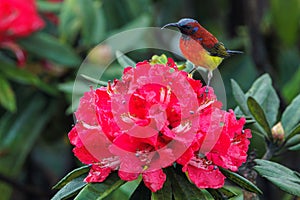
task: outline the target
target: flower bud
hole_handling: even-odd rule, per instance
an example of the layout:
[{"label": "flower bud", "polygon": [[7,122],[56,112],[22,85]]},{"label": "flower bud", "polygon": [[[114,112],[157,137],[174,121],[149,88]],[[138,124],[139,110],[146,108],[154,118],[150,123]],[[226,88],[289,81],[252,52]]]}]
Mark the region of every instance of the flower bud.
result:
[{"label": "flower bud", "polygon": [[277,124],[272,127],[271,132],[272,130],[272,135],[275,141],[282,142],[284,139],[284,130],[282,126],[281,122],[278,122]]}]

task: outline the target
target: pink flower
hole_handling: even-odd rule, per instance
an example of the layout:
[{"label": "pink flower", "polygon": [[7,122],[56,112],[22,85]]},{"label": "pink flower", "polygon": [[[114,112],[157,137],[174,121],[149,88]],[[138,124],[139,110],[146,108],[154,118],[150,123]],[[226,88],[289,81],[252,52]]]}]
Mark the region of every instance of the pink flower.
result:
[{"label": "pink flower", "polygon": [[77,122],[69,134],[70,141],[76,147],[72,150],[81,162],[92,165],[90,172],[85,181],[90,182],[103,182],[111,171],[117,170],[120,178],[127,181],[136,180],[140,174],[146,186],[154,192],[162,188],[166,178],[162,169],[170,166],[175,162],[182,165],[190,180],[200,188],[218,188],[223,186],[225,177],[219,170],[218,166],[233,170],[237,169],[245,160],[249,142],[247,138],[252,137],[249,130],[242,131],[245,119],[236,120],[234,113],[221,110],[222,103],[218,102],[212,89],[207,93],[200,82],[189,77],[186,72],[179,71],[172,59],[168,59],[168,64],[151,64],[146,61],[137,64],[135,68],[129,67],[125,69],[121,79],[108,84],[108,86],[89,91],[82,97],[76,114]]}]

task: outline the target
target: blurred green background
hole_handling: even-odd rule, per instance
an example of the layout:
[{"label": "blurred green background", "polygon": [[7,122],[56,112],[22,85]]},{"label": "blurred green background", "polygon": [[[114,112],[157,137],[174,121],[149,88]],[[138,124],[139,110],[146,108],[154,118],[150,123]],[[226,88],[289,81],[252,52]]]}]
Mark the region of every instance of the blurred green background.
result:
[{"label": "blurred green background", "polygon": [[[122,31],[142,27],[160,27],[164,24],[177,21],[184,17],[195,18],[230,49],[235,49],[245,51],[243,55],[224,60],[219,69],[225,85],[227,98],[227,108],[234,108],[236,105],[231,94],[230,79],[235,79],[241,86],[243,90],[247,91],[257,77],[264,73],[269,73],[279,96],[281,100],[280,110],[281,112],[300,91],[300,42],[299,38],[300,12],[300,0],[294,0],[285,1],[279,0],[217,0],[203,1],[189,0],[183,1],[173,0],[65,0],[56,2],[44,1],[37,1],[38,9],[41,15],[46,22],[46,26],[43,30],[28,37],[16,41],[27,53],[27,59],[25,68],[19,68],[16,64],[14,56],[9,51],[0,49],[0,193],[0,199],[49,199],[57,191],[52,191],[51,187],[63,176],[69,171],[80,165],[72,153],[72,147],[69,143],[67,134],[74,123],[72,114],[71,101],[75,77],[80,64],[89,52],[93,48],[102,41],[111,36]],[[127,55],[134,61],[140,61],[150,59],[152,55],[163,53],[154,49],[146,49],[132,52]],[[265,192],[263,199],[273,199],[283,194],[263,180],[259,180],[259,185]],[[299,153],[295,152],[286,156],[277,158],[295,170],[300,170]],[[117,63],[113,63],[103,77],[104,81],[120,77],[121,68]],[[105,47],[100,47],[95,56],[96,62],[103,64],[112,57]],[[49,12],[57,17],[58,23],[54,23],[46,17]]]}]

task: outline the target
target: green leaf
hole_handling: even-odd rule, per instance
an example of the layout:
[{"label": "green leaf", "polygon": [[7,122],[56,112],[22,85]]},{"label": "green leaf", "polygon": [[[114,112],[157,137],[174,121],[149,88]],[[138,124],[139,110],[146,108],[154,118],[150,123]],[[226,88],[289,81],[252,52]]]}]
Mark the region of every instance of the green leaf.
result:
[{"label": "green leaf", "polygon": [[264,74],[255,81],[249,90],[246,94],[246,98],[251,96],[259,103],[266,114],[267,119],[271,127],[272,126],[273,126],[276,121],[279,107],[279,99],[272,85],[272,81],[269,75],[268,74]]},{"label": "green leaf", "polygon": [[287,140],[288,140],[295,136],[295,135],[300,133],[300,122],[291,132],[287,137],[285,135],[286,139]]},{"label": "green leaf", "polygon": [[49,94],[53,95],[57,95],[59,93],[58,92],[55,87],[52,86],[42,81],[39,77],[34,74],[30,72],[25,69],[21,69],[14,66],[10,64],[0,62],[0,69],[3,74],[11,80],[23,84],[28,84],[33,85],[37,87],[43,91]]},{"label": "green leaf", "polygon": [[87,200],[85,199],[94,200],[99,200],[104,198],[110,194],[112,192],[118,188],[126,182],[122,180],[118,177],[117,173],[113,173],[109,175],[104,182],[100,183],[90,183],[85,186],[79,193],[75,198],[75,200]]},{"label": "green leaf", "polygon": [[[266,118],[270,126],[274,125],[277,119],[277,116],[279,108],[279,99],[277,95],[275,90],[272,85],[272,81],[269,75],[268,74],[264,74],[256,80],[248,91],[245,95],[246,99],[249,97],[253,97],[260,105],[264,111],[266,116]],[[242,92],[239,88],[235,87],[234,89],[237,94],[237,95],[241,95],[241,91]],[[242,103],[243,98],[242,100],[240,96],[238,96],[240,104],[244,104],[245,103]],[[249,110],[244,107],[243,108],[242,112]],[[238,113],[239,109],[234,110]],[[248,116],[248,111],[247,113],[243,113]]]},{"label": "green leaf", "polygon": [[[283,96],[286,101],[286,102],[290,102],[299,94],[300,88],[300,69],[299,65],[300,61],[298,50],[290,49],[290,51],[294,51],[291,54],[292,56],[289,56],[284,55],[285,53],[289,54],[289,52],[286,52],[286,48],[282,53],[280,53],[283,58],[282,59],[284,63],[284,65],[279,64],[277,65],[282,67],[284,71],[286,70],[286,66],[289,65],[293,66],[293,63],[292,64],[286,62],[284,59],[288,59],[288,62],[296,62],[298,62],[294,64],[296,69],[296,72],[294,73],[282,73],[278,72],[281,74],[284,74],[289,77],[287,77],[287,82],[283,87],[281,90]],[[293,54],[297,54],[294,57],[293,57]],[[291,57],[293,58],[291,59],[290,57]]]},{"label": "green leaf", "polygon": [[91,41],[95,44],[99,43],[100,42],[105,38],[106,34],[106,25],[107,21],[106,20],[106,16],[104,15],[103,6],[99,5],[102,3],[98,2],[94,2],[94,4],[97,4],[94,7],[93,6],[96,17],[95,15],[95,21],[93,31],[91,34]]},{"label": "green leaf", "polygon": [[28,51],[42,58],[43,59],[48,59],[53,61],[66,67],[75,67],[79,65],[81,60],[72,49],[72,48],[66,45],[62,44],[54,37],[50,35],[45,33],[40,32],[32,35],[21,40],[19,40],[19,43]]},{"label": "green leaf", "polygon": [[271,12],[273,24],[273,26],[275,29],[281,40],[286,44],[290,46],[294,45],[297,41],[298,35],[298,25],[300,17],[299,11],[300,7],[300,2],[297,0],[291,0],[287,2],[284,2],[280,0],[271,0]]},{"label": "green leaf", "polygon": [[237,196],[237,194],[229,189],[224,187],[217,189],[210,189],[212,188],[206,189],[211,195],[212,195],[215,200],[220,200],[229,199]]},{"label": "green leaf", "polygon": [[142,176],[139,176],[136,180],[130,181],[129,181],[125,183],[120,187],[116,190],[110,195],[106,198],[111,199],[121,199],[120,196],[122,196],[122,199],[129,199],[135,191],[141,182],[142,180]]},{"label": "green leaf", "polygon": [[235,193],[235,192],[228,188],[224,187],[217,189],[220,193],[222,193],[225,198],[229,199],[234,197],[238,195]]},{"label": "green leaf", "polygon": [[86,75],[82,74],[81,75],[82,77],[87,80],[93,83],[103,86],[107,86],[108,84],[109,83],[99,80],[95,79]]},{"label": "green leaf", "polygon": [[106,29],[106,22],[102,7],[101,2],[90,0],[66,0],[63,5],[60,17],[61,22],[59,28],[62,40],[71,43],[75,43],[76,39],[79,34],[81,35],[80,40],[80,45],[86,46],[90,46],[100,42],[104,37],[106,32],[105,27]]},{"label": "green leaf", "polygon": [[277,163],[265,160],[257,159],[255,161],[257,164],[254,168],[261,176],[266,178],[267,179],[275,185],[284,191],[297,196],[300,196],[300,178],[299,173],[288,168]]},{"label": "green leaf", "polygon": [[64,177],[55,185],[51,188],[54,189],[59,189],[61,188],[74,179],[89,171],[89,166],[87,165],[80,167],[70,172]]},{"label": "green leaf", "polygon": [[151,192],[145,185],[143,181],[141,181],[138,186],[134,191],[132,195],[130,196],[130,200],[143,199],[150,199],[151,197]]},{"label": "green leaf", "polygon": [[266,134],[265,136],[270,139],[272,139],[272,135],[270,127],[266,118],[265,114],[263,110],[254,98],[250,97],[248,97],[247,104],[250,111],[253,116],[257,122],[264,130]]},{"label": "green leaf", "polygon": [[245,115],[249,115],[249,112],[246,101],[246,97],[242,90],[238,84],[237,82],[232,79],[231,78],[231,83],[233,95],[238,105],[241,110]]},{"label": "green leaf", "polygon": [[213,189],[210,188],[206,189],[213,197],[214,200],[221,200],[225,199],[225,196],[224,198],[221,192],[220,193],[217,189]]},{"label": "green leaf", "polygon": [[97,12],[99,12],[95,9],[94,2],[91,0],[78,0],[76,1],[77,7],[77,18],[73,19],[76,20],[78,20],[80,22],[82,39],[82,44],[88,46],[92,45],[94,43],[93,38],[95,30],[95,27],[97,27]]},{"label": "green leaf", "polygon": [[292,131],[300,121],[300,114],[299,116],[300,110],[300,93],[298,96],[294,98],[294,99],[290,104],[285,110],[282,115],[281,121],[282,123],[283,128],[285,132],[286,137],[288,137],[291,133]]},{"label": "green leaf", "polygon": [[58,2],[52,3],[54,2],[40,1],[35,2],[37,3],[38,10],[42,12],[59,12],[61,8],[62,4],[63,3]]},{"label": "green leaf", "polygon": [[[12,178],[16,179],[20,176],[21,170],[28,155],[31,151],[35,144],[38,137],[49,121],[52,117],[55,110],[56,112],[56,106],[55,102],[50,101],[49,105],[45,102],[49,102],[49,97],[39,94],[34,94],[30,93],[25,95],[23,90],[19,93],[21,101],[18,112],[13,114],[9,113],[3,116],[6,122],[4,125],[1,117],[1,127],[4,130],[0,130],[0,134],[1,138],[0,143],[0,151],[6,152],[5,159],[0,159],[0,173]],[[9,199],[11,188],[7,185],[1,182],[0,187],[1,198],[5,199]],[[5,119],[9,119],[8,121]]]},{"label": "green leaf", "polygon": [[220,168],[220,170],[227,178],[241,187],[251,192],[258,193],[258,194],[262,194],[262,191],[255,185],[250,181],[238,174],[226,169],[222,168]]},{"label": "green leaf", "polygon": [[170,169],[168,172],[168,177],[170,177],[174,199],[177,200],[187,199],[191,200],[206,199],[210,199],[210,195],[209,195],[198,188],[188,180],[186,176],[185,177],[183,173],[179,174],[177,174],[175,170]]},{"label": "green leaf", "polygon": [[292,151],[299,151],[300,149],[300,143],[297,143],[299,144],[289,147],[288,149]]},{"label": "green leaf", "polygon": [[152,200],[172,200],[172,189],[171,184],[170,177],[167,177],[167,178],[164,184],[162,189],[157,191],[156,193],[152,192],[151,199]]},{"label": "green leaf", "polygon": [[73,43],[75,41],[76,37],[77,36],[80,29],[81,24],[80,23],[80,19],[76,16],[81,13],[80,12],[80,8],[78,5],[77,0],[65,0],[63,3],[59,17],[59,21],[60,21],[58,29],[60,34],[60,39],[65,42]]},{"label": "green leaf", "polygon": [[75,195],[81,189],[88,184],[85,182],[84,181],[84,177],[85,179],[86,175],[82,175],[80,176],[75,178],[62,187],[51,199],[52,200],[61,200],[66,199],[70,197]]},{"label": "green leaf", "polygon": [[16,106],[16,102],[15,95],[8,81],[2,76],[0,76],[0,103],[3,107],[12,112],[15,112],[17,107]]},{"label": "green leaf", "polygon": [[131,67],[135,67],[136,63],[128,57],[121,52],[120,51],[116,51],[116,56],[118,61],[120,65],[124,68],[131,66]]},{"label": "green leaf", "polygon": [[295,136],[286,141],[286,142],[285,146],[288,147],[290,147],[296,145],[300,143],[300,135],[295,135]]}]

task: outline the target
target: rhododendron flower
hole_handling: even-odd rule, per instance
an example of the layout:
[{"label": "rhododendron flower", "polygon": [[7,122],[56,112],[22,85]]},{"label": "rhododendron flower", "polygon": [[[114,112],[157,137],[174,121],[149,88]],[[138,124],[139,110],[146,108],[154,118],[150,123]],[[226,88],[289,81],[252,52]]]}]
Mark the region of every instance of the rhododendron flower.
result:
[{"label": "rhododendron flower", "polygon": [[200,81],[192,79],[186,72],[179,71],[172,59],[168,59],[168,64],[151,64],[146,61],[137,64],[135,68],[129,67],[124,70],[122,79],[109,83],[107,87],[102,87],[85,93],[80,102],[76,115],[77,122],[69,134],[69,139],[75,147],[73,151],[80,161],[86,164],[91,164],[91,169],[85,181],[90,182],[103,182],[110,172],[117,170],[120,178],[127,181],[136,180],[140,174],[146,186],[154,192],[162,188],[166,178],[163,168],[169,167],[175,162],[183,166],[182,171],[187,172],[188,178],[200,188],[218,188],[223,186],[225,177],[219,170],[218,166],[235,171],[246,159],[249,142],[247,138],[252,137],[249,130],[242,131],[245,119],[236,120],[234,113],[221,110],[222,103],[218,101],[211,88],[206,92]]},{"label": "rhododendron flower", "polygon": [[36,8],[35,0],[1,0],[0,7],[0,48],[7,48],[15,53],[20,65],[24,64],[25,60],[25,56],[23,52],[19,46],[13,41],[19,38],[28,36],[34,32],[43,28],[45,24],[44,22],[38,15]]},{"label": "rhododendron flower", "polygon": [[0,9],[0,41],[9,40],[13,40],[20,37],[24,37],[29,35],[34,32],[44,27],[44,22],[38,15],[36,8],[35,1],[33,0],[1,0]]}]

